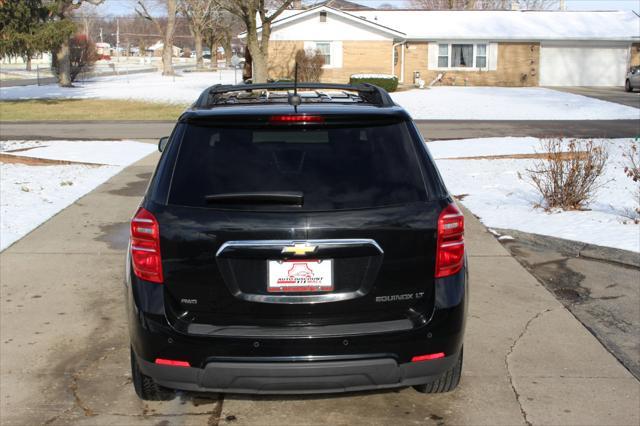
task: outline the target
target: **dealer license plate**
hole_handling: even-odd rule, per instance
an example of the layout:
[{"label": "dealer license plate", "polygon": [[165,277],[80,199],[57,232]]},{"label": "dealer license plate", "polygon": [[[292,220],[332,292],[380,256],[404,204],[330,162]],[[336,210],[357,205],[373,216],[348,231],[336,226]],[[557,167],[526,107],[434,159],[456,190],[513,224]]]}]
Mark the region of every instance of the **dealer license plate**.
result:
[{"label": "dealer license plate", "polygon": [[272,260],[268,261],[268,292],[324,292],[333,290],[333,260],[329,259],[318,260],[316,259],[307,259],[303,260]]}]

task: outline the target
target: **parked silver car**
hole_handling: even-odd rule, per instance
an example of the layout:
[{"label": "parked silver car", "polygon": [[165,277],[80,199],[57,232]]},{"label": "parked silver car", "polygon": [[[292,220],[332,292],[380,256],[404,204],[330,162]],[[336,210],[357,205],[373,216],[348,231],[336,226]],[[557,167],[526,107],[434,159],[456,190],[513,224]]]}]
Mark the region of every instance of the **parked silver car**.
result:
[{"label": "parked silver car", "polygon": [[631,67],[626,77],[625,84],[625,91],[630,92],[636,88],[640,89],[640,66],[634,66],[636,67]]}]

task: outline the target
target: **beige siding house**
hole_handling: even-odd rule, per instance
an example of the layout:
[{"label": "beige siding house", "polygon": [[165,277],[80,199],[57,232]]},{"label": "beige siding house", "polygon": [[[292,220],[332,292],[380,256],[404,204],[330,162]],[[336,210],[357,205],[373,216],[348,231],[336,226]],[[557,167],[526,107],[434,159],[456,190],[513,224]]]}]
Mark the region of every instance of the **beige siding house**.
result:
[{"label": "beige siding house", "polygon": [[440,11],[374,10],[343,11],[324,6],[303,10],[289,10],[273,23],[269,50],[270,78],[292,77],[295,52],[299,49],[319,51],[326,57],[322,81],[341,83],[347,82],[352,74],[395,74],[402,83],[413,84],[418,77],[428,84],[435,80],[444,85],[547,86],[622,86],[628,66],[640,64],[640,18],[632,12],[489,11]]}]

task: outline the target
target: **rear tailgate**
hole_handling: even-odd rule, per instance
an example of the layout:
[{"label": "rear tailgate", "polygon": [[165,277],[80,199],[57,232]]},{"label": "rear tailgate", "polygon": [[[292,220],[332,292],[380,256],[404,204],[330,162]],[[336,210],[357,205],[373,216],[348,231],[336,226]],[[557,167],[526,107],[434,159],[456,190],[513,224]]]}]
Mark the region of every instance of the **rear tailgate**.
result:
[{"label": "rear tailgate", "polygon": [[[432,309],[435,241],[435,230],[439,209],[438,205],[418,204],[418,205],[346,212],[289,215],[257,213],[222,212],[171,206],[157,215],[161,226],[160,230],[167,303],[177,317],[189,311],[183,320],[193,323],[246,326],[301,326],[377,322],[428,316]],[[269,289],[269,262],[293,260],[300,262],[328,262],[332,265],[331,290],[305,289],[301,291],[282,291]],[[296,244],[313,248],[312,252],[302,255],[283,253],[283,249]],[[169,219],[177,216],[191,219],[178,222]]]}]

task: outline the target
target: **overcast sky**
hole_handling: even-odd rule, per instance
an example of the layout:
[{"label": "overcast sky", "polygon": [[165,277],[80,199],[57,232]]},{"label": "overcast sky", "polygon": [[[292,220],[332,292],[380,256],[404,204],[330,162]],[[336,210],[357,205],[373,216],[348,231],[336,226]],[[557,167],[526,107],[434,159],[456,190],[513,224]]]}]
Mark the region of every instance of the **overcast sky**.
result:
[{"label": "overcast sky", "polygon": [[[566,4],[567,10],[631,10],[640,11],[640,0],[565,0]],[[136,0],[105,0],[105,3],[97,8],[98,13],[102,13],[114,15],[125,15],[133,13]],[[380,4],[385,3],[397,4],[399,8],[405,3],[404,0],[352,0],[374,7]]]}]

